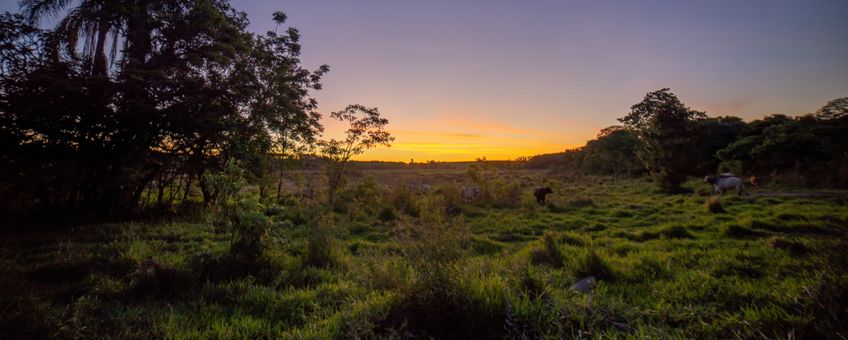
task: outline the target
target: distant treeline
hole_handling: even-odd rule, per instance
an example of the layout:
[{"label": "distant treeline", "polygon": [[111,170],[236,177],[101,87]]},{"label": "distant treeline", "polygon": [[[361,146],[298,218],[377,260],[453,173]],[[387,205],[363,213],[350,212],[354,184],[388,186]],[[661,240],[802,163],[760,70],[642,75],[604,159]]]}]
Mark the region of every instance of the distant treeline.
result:
[{"label": "distant treeline", "polygon": [[848,187],[848,98],[840,98],[829,102],[816,112],[799,116],[773,115],[747,122],[737,117],[707,117],[705,113],[686,108],[667,88],[648,94],[643,102],[634,105],[630,114],[619,120],[624,124],[603,129],[595,139],[588,141],[585,146],[560,153],[530,157],[524,163],[527,168],[552,168],[554,172],[565,174],[631,176],[651,175],[661,187],[672,190],[687,176],[703,176],[720,172],[730,172],[741,175],[765,177],[785,184]]}]

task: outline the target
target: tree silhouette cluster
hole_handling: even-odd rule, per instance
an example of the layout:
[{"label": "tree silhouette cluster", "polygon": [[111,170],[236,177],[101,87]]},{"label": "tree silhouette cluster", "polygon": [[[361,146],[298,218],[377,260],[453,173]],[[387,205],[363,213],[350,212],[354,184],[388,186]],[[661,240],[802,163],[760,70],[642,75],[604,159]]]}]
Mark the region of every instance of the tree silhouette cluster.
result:
[{"label": "tree silhouette cluster", "polygon": [[700,177],[718,172],[731,172],[741,175],[754,175],[789,184],[847,187],[848,181],[848,143],[844,137],[848,132],[848,97],[833,100],[814,113],[792,117],[784,115],[772,115],[748,122],[733,116],[709,117],[703,112],[693,110],[684,105],[668,88],[646,94],[644,100],[631,107],[631,111],[619,120],[623,125],[606,128],[583,147],[554,155],[544,155],[527,160],[527,165],[533,167],[553,167],[564,173],[638,176],[647,173],[661,191],[676,192],[688,177]]},{"label": "tree silhouette cluster", "polygon": [[[186,195],[191,186],[200,187],[205,201],[213,202],[215,193],[206,179],[233,159],[240,162],[254,180],[267,175],[269,154],[284,155],[313,146],[322,130],[315,100],[308,91],[321,89],[321,77],[330,69],[325,65],[311,71],[300,66],[300,33],[294,28],[259,35],[247,31],[248,19],[223,0],[151,0],[81,1],[76,3],[58,0],[24,0],[21,14],[4,14],[0,19],[0,159],[4,163],[0,175],[0,199],[7,210],[26,205],[96,215],[118,215],[134,211],[148,189],[159,187],[159,199],[169,194],[160,188],[178,182]],[[61,15],[58,25],[49,31],[36,28],[46,17]],[[273,14],[278,27],[286,22],[284,13]]]}]

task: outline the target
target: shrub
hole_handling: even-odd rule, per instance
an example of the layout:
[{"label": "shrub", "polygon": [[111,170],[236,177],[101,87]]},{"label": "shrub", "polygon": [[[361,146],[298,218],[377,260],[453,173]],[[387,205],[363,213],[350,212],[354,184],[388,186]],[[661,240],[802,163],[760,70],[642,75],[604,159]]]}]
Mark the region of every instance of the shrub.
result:
[{"label": "shrub", "polygon": [[449,216],[456,216],[463,212],[463,201],[460,187],[456,185],[445,185],[438,188],[437,193],[442,199],[442,206],[445,214]]},{"label": "shrub", "polygon": [[235,223],[234,229],[236,230],[236,239],[232,242],[230,250],[233,255],[243,257],[249,260],[256,259],[264,254],[263,240],[267,234],[270,224],[269,220],[262,214],[257,212],[248,212],[246,213],[239,213]]},{"label": "shrub", "polygon": [[389,205],[397,211],[413,217],[419,217],[421,212],[416,200],[416,195],[408,185],[399,185],[392,188],[388,193],[387,201]]},{"label": "shrub", "polygon": [[337,236],[337,231],[333,220],[332,215],[324,215],[322,218],[317,218],[307,236],[307,245],[303,260],[303,264],[323,268],[338,265],[340,257]]},{"label": "shrub", "polygon": [[705,203],[705,211],[709,213],[724,213],[726,212],[722,205],[719,197],[717,196],[710,196]]},{"label": "shrub", "polygon": [[518,207],[521,203],[522,194],[521,186],[515,182],[502,180],[498,179],[489,184],[489,190],[491,194],[491,203],[494,208],[513,208]]}]

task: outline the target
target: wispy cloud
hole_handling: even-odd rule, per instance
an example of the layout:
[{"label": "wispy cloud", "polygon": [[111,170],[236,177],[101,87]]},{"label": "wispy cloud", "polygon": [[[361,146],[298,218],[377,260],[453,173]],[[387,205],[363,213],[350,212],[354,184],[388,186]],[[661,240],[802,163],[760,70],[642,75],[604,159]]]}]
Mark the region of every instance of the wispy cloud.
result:
[{"label": "wispy cloud", "polygon": [[473,133],[464,133],[444,132],[424,131],[402,130],[394,130],[393,133],[397,135],[410,136],[438,137],[456,138],[467,139],[473,139],[486,137],[484,135]]}]

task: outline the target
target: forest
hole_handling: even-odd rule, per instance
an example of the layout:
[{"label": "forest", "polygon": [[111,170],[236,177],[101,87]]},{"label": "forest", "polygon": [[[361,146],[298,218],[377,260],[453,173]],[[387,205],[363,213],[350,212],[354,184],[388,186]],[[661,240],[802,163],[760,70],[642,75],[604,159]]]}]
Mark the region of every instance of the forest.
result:
[{"label": "forest", "polygon": [[[392,147],[391,112],[354,102],[323,117],[315,96],[331,66],[306,69],[301,62],[301,32],[288,26],[285,12],[270,13],[278,29],[261,34],[250,31],[247,15],[223,0],[165,0],[95,1],[22,0],[20,12],[0,15],[0,274],[0,338],[436,338],[843,338],[848,335],[848,263],[843,253],[848,237],[848,97],[834,98],[814,112],[767,114],[756,120],[714,115],[688,107],[669,88],[649,89],[642,100],[623,110],[617,124],[603,129],[584,146],[555,153],[494,161],[481,157],[471,162],[367,162],[355,160],[370,149]],[[747,195],[721,194],[702,179],[727,172],[744,178]],[[345,125],[342,138],[324,136],[323,118]],[[550,188],[547,200],[533,196],[539,187]]]}]

